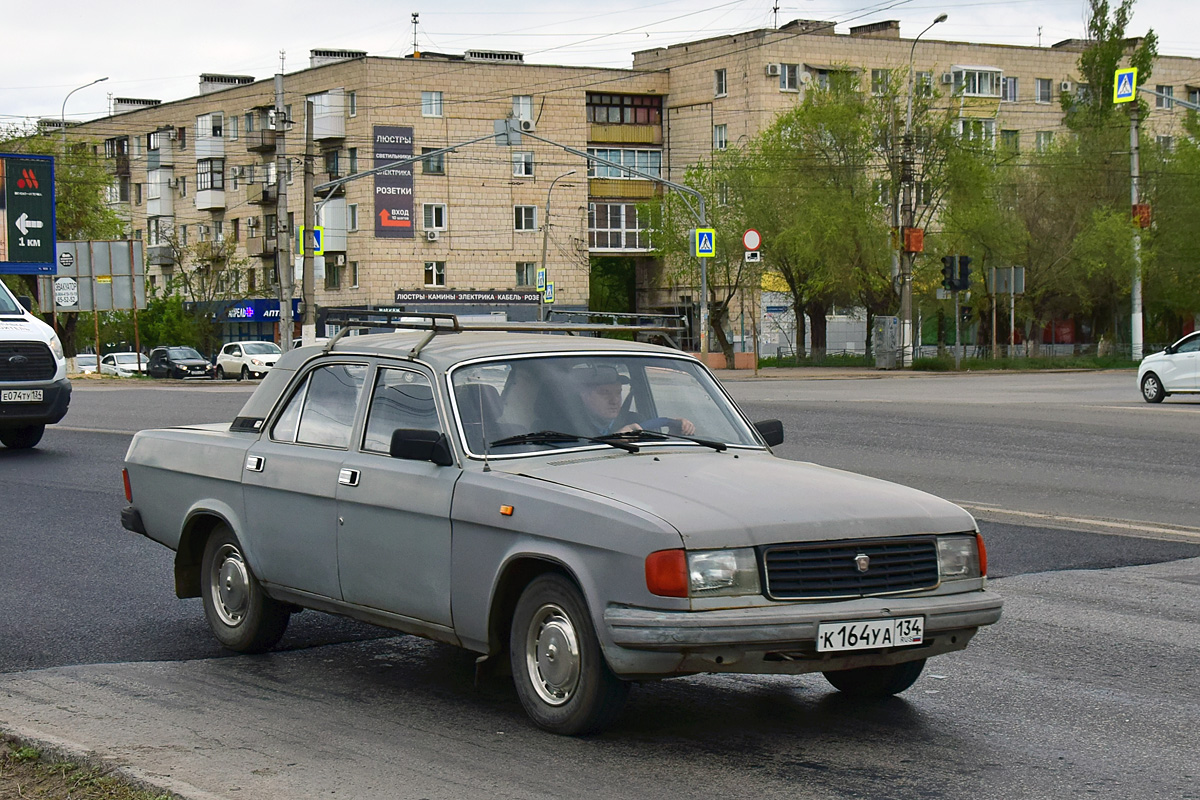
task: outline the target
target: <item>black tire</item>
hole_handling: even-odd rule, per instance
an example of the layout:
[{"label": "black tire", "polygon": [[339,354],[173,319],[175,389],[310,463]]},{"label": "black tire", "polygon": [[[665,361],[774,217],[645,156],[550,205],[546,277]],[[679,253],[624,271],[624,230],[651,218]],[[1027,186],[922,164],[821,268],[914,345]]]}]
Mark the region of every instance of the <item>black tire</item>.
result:
[{"label": "black tire", "polygon": [[239,380],[245,380],[249,379],[250,374],[248,369],[244,364],[241,369]]},{"label": "black tire", "polygon": [[1144,376],[1141,383],[1141,389],[1144,399],[1149,403],[1161,403],[1167,395],[1160,378],[1154,372],[1147,372]]},{"label": "black tire", "polygon": [[267,596],[247,564],[239,543],[228,527],[221,525],[214,529],[206,543],[202,559],[201,590],[205,615],[212,631],[223,646],[241,653],[260,653],[271,649],[283,636],[290,618],[290,607]]},{"label": "black tire", "polygon": [[912,686],[923,670],[926,660],[921,659],[893,665],[868,667],[837,671],[825,672],[823,674],[830,684],[849,697],[864,699],[879,699],[900,693]]},{"label": "black tire", "polygon": [[215,372],[215,380],[225,380],[226,376],[224,370],[222,366],[218,365]]},{"label": "black tire", "polygon": [[39,443],[44,433],[45,424],[37,424],[18,427],[0,429],[0,440],[8,449],[31,449]]},{"label": "black tire", "polygon": [[615,676],[606,663],[584,600],[576,586],[561,574],[549,573],[538,577],[525,588],[515,609],[510,632],[510,657],[514,681],[521,703],[534,723],[548,732],[565,735],[583,735],[599,731],[608,725],[621,713],[630,686]]}]

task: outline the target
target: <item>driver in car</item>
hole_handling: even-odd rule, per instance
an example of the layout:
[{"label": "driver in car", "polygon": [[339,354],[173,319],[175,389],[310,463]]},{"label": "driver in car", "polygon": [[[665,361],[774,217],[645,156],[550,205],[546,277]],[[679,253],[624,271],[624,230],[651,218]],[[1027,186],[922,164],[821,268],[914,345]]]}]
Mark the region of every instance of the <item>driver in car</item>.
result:
[{"label": "driver in car", "polygon": [[628,414],[622,415],[624,386],[629,384],[629,380],[610,364],[575,368],[573,375],[587,419],[594,429],[597,436],[641,430],[658,430],[666,426],[670,431],[689,436],[695,434],[695,426],[689,419],[661,417],[640,422],[632,420]]}]

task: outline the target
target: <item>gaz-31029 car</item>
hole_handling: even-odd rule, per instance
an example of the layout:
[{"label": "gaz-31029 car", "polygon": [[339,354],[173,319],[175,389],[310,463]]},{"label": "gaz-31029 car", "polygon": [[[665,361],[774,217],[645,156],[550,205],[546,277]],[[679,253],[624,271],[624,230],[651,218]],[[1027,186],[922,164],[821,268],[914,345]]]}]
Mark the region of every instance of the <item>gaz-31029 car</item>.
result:
[{"label": "gaz-31029 car", "polygon": [[342,337],[283,355],[233,422],[139,432],[127,452],[125,526],[173,549],[176,594],[201,598],[208,621],[219,642],[239,652],[262,652],[280,641],[291,614],[305,608],[339,614],[476,651],[484,664],[510,666],[522,705],[537,725],[565,735],[597,731],[618,715],[631,681],[703,673],[821,673],[841,692],[875,698],[903,691],[917,679],[928,657],[965,648],[980,627],[999,620],[1002,600],[986,589],[986,554],[973,517],[950,503],[911,488],[773,455],[784,434],[778,421],[751,423],[699,360],[663,346],[586,337],[468,330],[454,319],[430,318],[434,329]]}]

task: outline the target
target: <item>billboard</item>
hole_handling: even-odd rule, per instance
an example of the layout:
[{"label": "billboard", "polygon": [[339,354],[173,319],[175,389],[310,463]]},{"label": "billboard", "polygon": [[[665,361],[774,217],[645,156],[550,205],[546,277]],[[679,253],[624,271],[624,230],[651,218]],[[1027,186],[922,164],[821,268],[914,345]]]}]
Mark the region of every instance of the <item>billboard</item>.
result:
[{"label": "billboard", "polygon": [[39,279],[42,312],[51,312],[51,299],[54,303],[53,311],[60,313],[144,309],[146,305],[143,246],[141,240],[120,240],[114,241],[95,240],[91,241],[66,241],[57,243],[57,278],[47,276]]},{"label": "billboard", "polygon": [[54,159],[48,156],[0,154],[0,274],[56,274],[55,250],[56,233],[55,216]]},{"label": "billboard", "polygon": [[[410,239],[414,237],[414,222],[413,165],[409,163],[392,170],[385,169],[374,174],[374,187],[375,205],[374,217],[376,238],[401,238]],[[373,166],[377,168],[385,166],[391,162],[411,157],[413,153],[413,128],[401,126],[373,126],[374,157]]]}]

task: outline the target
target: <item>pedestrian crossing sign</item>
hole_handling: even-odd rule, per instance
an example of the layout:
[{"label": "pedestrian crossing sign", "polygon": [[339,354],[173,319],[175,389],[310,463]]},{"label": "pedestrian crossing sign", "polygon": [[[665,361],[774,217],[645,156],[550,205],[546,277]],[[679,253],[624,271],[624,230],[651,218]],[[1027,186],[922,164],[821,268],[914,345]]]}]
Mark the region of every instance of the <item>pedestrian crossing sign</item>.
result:
[{"label": "pedestrian crossing sign", "polygon": [[1131,102],[1135,99],[1136,94],[1137,68],[1130,68],[1116,71],[1115,75],[1113,103],[1115,104]]},{"label": "pedestrian crossing sign", "polygon": [[715,229],[707,228],[699,228],[694,230],[694,256],[701,258],[711,258],[715,256]]}]

